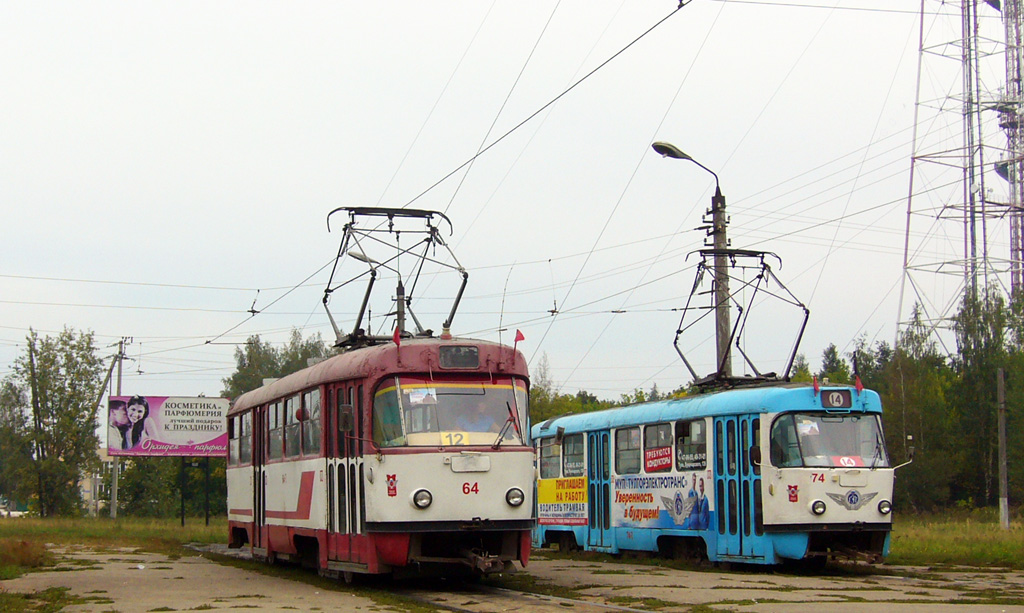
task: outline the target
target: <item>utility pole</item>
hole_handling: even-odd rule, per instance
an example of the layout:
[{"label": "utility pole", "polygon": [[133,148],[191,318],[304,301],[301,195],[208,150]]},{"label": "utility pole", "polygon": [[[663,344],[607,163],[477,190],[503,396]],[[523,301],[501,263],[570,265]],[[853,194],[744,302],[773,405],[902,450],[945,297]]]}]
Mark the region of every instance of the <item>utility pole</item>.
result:
[{"label": "utility pole", "polygon": [[999,504],[1000,524],[1002,529],[1006,530],[1010,528],[1009,520],[1007,454],[1006,443],[1006,414],[1004,369],[999,367],[997,375],[998,428],[999,495]]},{"label": "utility pole", "polygon": [[[115,456],[113,458],[112,484],[111,495],[110,516],[113,520],[117,518],[118,496],[119,468],[119,457]],[[117,374],[116,395],[121,396],[122,371],[122,367],[124,355],[124,350],[125,338],[124,337],[118,342],[117,365]]]},{"label": "utility pole", "polygon": [[729,304],[729,289],[728,256],[726,252],[729,246],[727,236],[726,200],[718,185],[716,175],[716,190],[712,200],[712,231],[714,255],[715,306],[716,320],[716,352],[719,376],[726,378],[732,377],[730,348],[731,332],[731,324]]},{"label": "utility pole", "polygon": [[670,143],[658,141],[652,144],[652,149],[664,157],[688,161],[693,163],[713,176],[716,183],[716,187],[711,206],[712,224],[708,232],[712,237],[712,251],[714,255],[714,300],[716,340],[717,377],[727,379],[732,376],[730,344],[732,330],[731,326],[729,306],[729,276],[728,272],[729,260],[727,231],[728,219],[726,215],[726,200],[721,191],[718,177],[716,173]]}]

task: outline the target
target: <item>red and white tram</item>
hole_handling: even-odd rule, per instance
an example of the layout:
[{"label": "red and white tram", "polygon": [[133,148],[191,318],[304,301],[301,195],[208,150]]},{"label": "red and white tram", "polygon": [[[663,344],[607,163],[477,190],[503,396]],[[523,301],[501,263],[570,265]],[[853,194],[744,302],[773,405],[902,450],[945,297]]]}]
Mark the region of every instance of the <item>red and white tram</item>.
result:
[{"label": "red and white tram", "polygon": [[533,452],[529,439],[527,370],[523,356],[515,349],[488,341],[442,338],[409,338],[348,351],[239,396],[229,412],[230,447],[227,473],[229,537],[231,547],[249,546],[256,560],[294,559],[327,575],[359,573],[423,574],[456,570],[486,573],[512,569],[514,560],[527,565],[534,517]]}]

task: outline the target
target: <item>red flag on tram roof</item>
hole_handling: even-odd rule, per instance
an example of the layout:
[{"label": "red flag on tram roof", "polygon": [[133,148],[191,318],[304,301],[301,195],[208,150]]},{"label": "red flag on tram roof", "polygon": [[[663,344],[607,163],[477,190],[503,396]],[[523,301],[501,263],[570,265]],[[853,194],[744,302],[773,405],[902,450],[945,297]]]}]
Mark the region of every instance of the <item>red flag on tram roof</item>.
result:
[{"label": "red flag on tram roof", "polygon": [[520,341],[525,340],[525,337],[521,331],[517,329],[515,337],[515,341],[516,343]]},{"label": "red flag on tram roof", "polygon": [[814,394],[816,395],[819,393],[820,389],[819,383],[817,378],[815,375],[813,378],[813,384]]},{"label": "red flag on tram roof", "polygon": [[399,327],[396,327],[393,336],[393,340],[396,345],[400,347],[401,342],[400,341],[401,336]]},{"label": "red flag on tram roof", "polygon": [[855,388],[859,394],[861,392],[864,390],[864,386],[859,375],[857,375],[855,379]]}]

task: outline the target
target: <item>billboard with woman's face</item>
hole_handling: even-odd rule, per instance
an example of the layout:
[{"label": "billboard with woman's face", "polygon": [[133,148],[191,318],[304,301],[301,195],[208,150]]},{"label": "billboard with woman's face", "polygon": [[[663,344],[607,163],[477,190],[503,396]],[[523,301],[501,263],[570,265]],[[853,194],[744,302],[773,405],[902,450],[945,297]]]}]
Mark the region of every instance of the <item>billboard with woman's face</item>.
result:
[{"label": "billboard with woman's face", "polygon": [[109,456],[160,456],[213,457],[226,456],[228,444],[227,419],[229,400],[221,398],[145,396],[110,396],[109,401],[107,447]]}]

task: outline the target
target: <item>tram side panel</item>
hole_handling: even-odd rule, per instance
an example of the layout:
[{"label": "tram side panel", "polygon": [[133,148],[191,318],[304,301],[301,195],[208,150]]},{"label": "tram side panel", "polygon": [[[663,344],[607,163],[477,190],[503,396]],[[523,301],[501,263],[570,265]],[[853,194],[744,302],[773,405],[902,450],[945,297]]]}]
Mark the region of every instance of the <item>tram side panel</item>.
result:
[{"label": "tram side panel", "polygon": [[229,543],[233,548],[253,543],[254,507],[254,474],[251,466],[242,466],[226,470],[227,488],[227,504],[229,528]]},{"label": "tram side panel", "polygon": [[271,463],[266,466],[267,483],[265,513],[269,536],[269,544],[274,552],[292,554],[297,553],[294,537],[299,535],[317,538],[317,531],[326,531],[326,478],[324,462],[318,458]]},{"label": "tram side panel", "polygon": [[[582,435],[566,434],[560,445],[553,437],[538,440],[538,524],[534,539],[535,546],[557,543],[562,547],[579,547],[616,553],[622,550],[663,551],[676,542],[688,543],[693,548],[703,541],[702,548],[711,554],[715,545],[716,508],[712,469],[708,462],[710,441],[706,435],[709,419],[701,419],[617,428],[597,436],[587,432],[588,440],[607,439],[609,448],[582,443]],[[682,442],[672,445],[672,438],[680,434]],[[645,444],[643,435],[649,435],[650,444]]]}]

